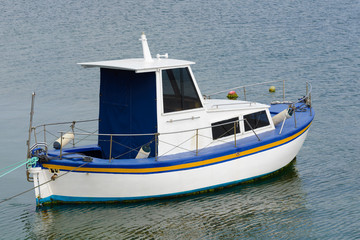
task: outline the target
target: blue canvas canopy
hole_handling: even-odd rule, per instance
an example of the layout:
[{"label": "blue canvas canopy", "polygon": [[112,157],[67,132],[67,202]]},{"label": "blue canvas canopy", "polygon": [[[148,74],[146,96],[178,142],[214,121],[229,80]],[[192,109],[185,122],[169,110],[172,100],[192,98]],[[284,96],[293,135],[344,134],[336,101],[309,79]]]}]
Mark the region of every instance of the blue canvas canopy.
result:
[{"label": "blue canvas canopy", "polygon": [[[99,118],[99,134],[140,134],[157,133],[156,91],[156,79],[155,72],[137,73],[135,71],[115,69],[101,68],[100,85]],[[105,136],[99,135],[98,143],[102,150],[104,158],[135,158],[141,146],[150,143],[151,151],[150,156],[155,156],[155,151],[154,136],[117,136],[112,138],[111,155],[110,154],[110,136]]]}]

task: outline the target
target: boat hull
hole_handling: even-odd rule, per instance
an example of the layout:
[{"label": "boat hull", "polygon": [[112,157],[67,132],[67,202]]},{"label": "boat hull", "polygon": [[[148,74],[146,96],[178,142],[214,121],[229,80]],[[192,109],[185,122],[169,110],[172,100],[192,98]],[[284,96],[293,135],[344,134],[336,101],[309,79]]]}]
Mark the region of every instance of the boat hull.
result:
[{"label": "boat hull", "polygon": [[[169,171],[149,173],[116,173],[69,171],[60,170],[57,174],[59,176],[66,173],[66,176],[57,178],[53,182],[51,179],[55,174],[48,169],[39,167],[33,170],[33,174],[37,204],[45,204],[55,202],[115,202],[139,200],[168,197],[194,193],[219,188],[259,178],[277,171],[287,165],[295,158],[302,146],[307,136],[309,124],[306,128],[289,137],[290,140],[272,147],[262,148],[257,147],[247,150],[248,154],[236,153],[236,157],[229,160],[193,168],[182,169],[173,171]],[[228,156],[221,156],[217,158],[225,158]]]}]

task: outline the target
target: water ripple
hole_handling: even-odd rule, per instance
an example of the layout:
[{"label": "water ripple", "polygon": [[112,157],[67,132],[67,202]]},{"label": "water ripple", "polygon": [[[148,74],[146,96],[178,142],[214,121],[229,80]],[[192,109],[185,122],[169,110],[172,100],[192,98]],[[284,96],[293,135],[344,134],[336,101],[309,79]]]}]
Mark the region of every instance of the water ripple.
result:
[{"label": "water ripple", "polygon": [[[30,96],[33,90],[37,91],[35,120],[39,123],[95,118],[98,111],[98,74],[96,69],[83,70],[73,63],[142,56],[141,48],[136,42],[141,32],[146,31],[152,54],[169,52],[171,58],[185,59],[198,62],[192,69],[204,94],[241,85],[267,81],[285,79],[287,96],[303,91],[301,84],[310,80],[313,85],[313,100],[316,116],[307,139],[297,158],[297,163],[285,174],[259,182],[201,195],[169,200],[131,204],[105,205],[68,205],[35,210],[33,193],[24,195],[0,206],[0,238],[9,239],[211,239],[357,239],[360,235],[359,178],[360,172],[359,132],[360,50],[360,5],[358,1],[308,1],[273,0],[267,1],[166,1],[110,0],[100,3],[94,0],[62,1],[19,1],[3,0],[0,18],[0,85],[1,169],[24,158]],[[0,200],[31,187],[26,182],[23,169],[1,179],[0,186]],[[249,91],[257,96],[268,97],[268,91],[255,92]]]}]

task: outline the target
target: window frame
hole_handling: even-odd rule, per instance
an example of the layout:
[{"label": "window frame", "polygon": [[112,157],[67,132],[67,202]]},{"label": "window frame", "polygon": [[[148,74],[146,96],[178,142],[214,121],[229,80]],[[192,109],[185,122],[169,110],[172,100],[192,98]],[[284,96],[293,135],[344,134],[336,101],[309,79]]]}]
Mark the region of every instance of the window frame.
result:
[{"label": "window frame", "polygon": [[[189,66],[179,66],[175,68],[163,68],[158,70],[160,79],[159,85],[160,89],[159,96],[161,96],[161,109],[162,115],[168,115],[187,112],[200,111],[204,109],[204,104],[197,84],[191,69]],[[182,109],[173,111],[165,111],[164,87],[164,85],[163,72],[169,70],[175,70],[177,69],[186,69],[187,72],[189,76],[190,81],[192,85],[193,90],[194,90],[198,100],[199,100],[200,106],[195,108]]]},{"label": "window frame", "polygon": [[[249,132],[253,130],[266,128],[267,127],[271,127],[271,122],[269,118],[269,116],[266,110],[264,110],[266,109],[262,110],[246,114],[243,115],[244,129],[244,133]],[[257,127],[252,125],[251,121],[249,121],[246,117],[246,116],[255,114],[258,113],[263,113],[263,115],[265,115],[267,120],[267,124],[266,125],[262,125]],[[248,126],[248,122],[250,124],[251,128]]]},{"label": "window frame", "polygon": [[[212,138],[213,140],[220,139],[225,137],[232,136],[234,135],[234,131],[229,131],[234,125],[235,122],[236,124],[236,135],[242,133],[240,123],[240,118],[238,117],[234,117],[232,118],[226,119],[219,121],[211,123],[211,128]],[[224,132],[219,134],[217,133],[215,137],[214,130],[217,131],[215,128],[219,129],[224,128],[225,131]],[[229,126],[231,128],[227,129],[225,128]],[[222,134],[227,133],[224,135]]]}]

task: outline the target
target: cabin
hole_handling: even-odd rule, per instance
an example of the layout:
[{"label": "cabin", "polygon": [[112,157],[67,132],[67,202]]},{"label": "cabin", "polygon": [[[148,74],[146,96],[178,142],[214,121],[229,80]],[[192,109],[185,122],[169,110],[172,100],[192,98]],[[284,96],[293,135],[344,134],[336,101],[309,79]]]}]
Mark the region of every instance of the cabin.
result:
[{"label": "cabin", "polygon": [[141,147],[147,146],[150,150],[149,157],[161,156],[193,151],[197,154],[201,149],[228,142],[233,144],[234,140],[254,136],[254,132],[259,133],[274,129],[268,105],[237,100],[219,99],[204,99],[197,84],[191,68],[194,62],[167,58],[167,54],[152,59],[146,38],[143,34],[141,38],[145,58],[140,58],[82,63],[78,63],[84,67],[100,67],[100,79],[98,136],[98,144],[102,150],[102,158],[109,159],[129,159],[136,157]]}]

